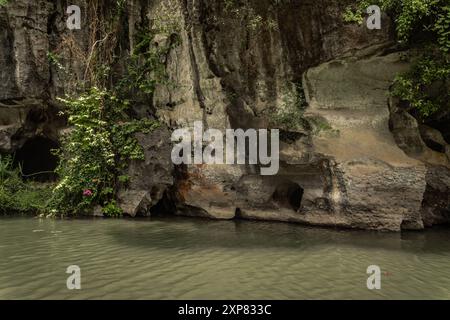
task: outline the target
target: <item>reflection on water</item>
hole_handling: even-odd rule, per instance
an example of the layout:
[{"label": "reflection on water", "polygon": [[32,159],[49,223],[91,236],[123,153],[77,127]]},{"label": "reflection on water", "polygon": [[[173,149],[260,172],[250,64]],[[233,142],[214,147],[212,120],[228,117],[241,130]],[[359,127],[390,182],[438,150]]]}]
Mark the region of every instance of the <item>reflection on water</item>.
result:
[{"label": "reflection on water", "polygon": [[[292,224],[239,221],[212,221],[191,219],[113,220],[62,220],[15,218],[1,218],[0,223],[0,299],[237,299],[378,299],[382,298],[397,299],[450,299],[450,229],[442,229],[402,234],[309,228]],[[372,292],[366,288],[367,267],[374,264],[382,268],[382,290]],[[69,291],[66,287],[66,267],[77,264],[81,268],[82,291]]]}]

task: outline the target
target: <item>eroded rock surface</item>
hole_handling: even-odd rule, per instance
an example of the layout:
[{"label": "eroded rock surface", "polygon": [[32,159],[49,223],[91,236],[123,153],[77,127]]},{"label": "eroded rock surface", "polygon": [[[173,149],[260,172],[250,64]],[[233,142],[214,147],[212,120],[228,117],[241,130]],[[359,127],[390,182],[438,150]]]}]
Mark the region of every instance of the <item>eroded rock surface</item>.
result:
[{"label": "eroded rock surface", "polygon": [[[328,0],[319,1],[305,0],[287,1],[275,6],[268,0],[252,0],[238,11],[227,5],[230,1],[186,0],[133,1],[127,1],[125,27],[117,34],[123,47],[121,51],[125,56],[135,45],[135,36],[139,28],[152,23],[168,8],[178,25],[176,32],[181,41],[169,53],[164,62],[171,86],[159,86],[151,100],[142,100],[134,109],[139,116],[156,116],[170,129],[160,129],[150,135],[137,135],[145,150],[145,161],[132,163],[129,169],[130,184],[120,192],[121,207],[130,215],[149,215],[152,208],[184,215],[223,219],[241,218],[298,222],[320,225],[382,230],[417,229],[448,221],[448,182],[446,178],[450,148],[446,142],[447,135],[420,126],[413,117],[393,103],[388,104],[388,92],[394,76],[408,67],[392,49],[392,28],[387,17],[383,16],[383,29],[379,31],[342,22],[342,13],[350,1]],[[73,85],[84,79],[89,68],[69,50],[75,37],[79,48],[88,47],[89,27],[86,23],[80,31],[68,31],[64,21],[65,1],[16,1],[0,9],[0,151],[13,153],[29,139],[39,135],[57,141],[64,125],[58,117],[55,98],[74,89]],[[229,128],[281,128],[280,171],[276,176],[260,176],[258,166],[232,165],[193,165],[173,167],[170,158],[170,130],[192,125],[196,121],[202,121],[204,128],[224,129]],[[304,89],[308,101],[303,120],[294,128],[273,121],[275,114]],[[153,38],[154,45],[164,46],[176,36],[159,34]],[[49,62],[47,52],[58,51],[62,68]],[[88,1],[80,1],[84,19]],[[438,143],[439,152],[429,147]]]},{"label": "eroded rock surface", "polygon": [[141,133],[137,134],[137,139],[144,151],[144,161],[134,160],[130,165],[126,173],[129,179],[119,196],[119,201],[122,208],[125,213],[133,217],[137,215],[144,216],[150,215],[150,209],[157,204],[162,199],[165,192],[173,183],[173,165],[170,157],[171,151],[170,142],[170,131],[165,127],[160,127],[150,133],[146,134]]}]

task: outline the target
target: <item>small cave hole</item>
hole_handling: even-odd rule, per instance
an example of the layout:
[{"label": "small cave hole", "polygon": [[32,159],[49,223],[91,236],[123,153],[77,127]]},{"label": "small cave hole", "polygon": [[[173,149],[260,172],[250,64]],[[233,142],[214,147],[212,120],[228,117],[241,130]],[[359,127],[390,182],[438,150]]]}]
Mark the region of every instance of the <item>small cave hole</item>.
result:
[{"label": "small cave hole", "polygon": [[[176,206],[175,201],[170,190],[166,190],[163,194],[162,198],[154,205],[150,208],[150,215],[153,216],[172,216],[175,214],[176,210]],[[155,188],[152,188],[151,195],[152,193],[155,197]]]},{"label": "small cave hole", "polygon": [[16,151],[14,159],[15,165],[21,167],[24,178],[41,182],[56,181],[56,173],[54,173],[58,163],[58,158],[52,152],[53,149],[58,149],[59,145],[54,141],[45,137],[38,136],[30,139],[25,142],[23,146]]},{"label": "small cave hole", "polygon": [[301,207],[302,198],[303,198],[304,189],[297,184],[292,182],[289,182],[278,185],[272,197],[274,202],[280,206],[286,208],[291,209],[297,212]]},{"label": "small cave hole", "polygon": [[431,149],[438,152],[443,153],[445,152],[445,146],[430,139],[427,139],[425,138],[423,139],[426,145]]}]

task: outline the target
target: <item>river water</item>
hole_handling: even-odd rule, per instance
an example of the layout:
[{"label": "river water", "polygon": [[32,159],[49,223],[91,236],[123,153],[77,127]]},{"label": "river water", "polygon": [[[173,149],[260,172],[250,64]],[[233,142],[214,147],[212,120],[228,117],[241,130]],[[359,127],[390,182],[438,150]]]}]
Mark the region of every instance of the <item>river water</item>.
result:
[{"label": "river water", "polygon": [[[107,220],[69,220],[26,218],[0,218],[0,299],[354,299],[450,299],[450,229],[436,229],[402,234],[311,228],[293,224],[240,221],[211,221],[198,219],[164,218],[144,220],[111,219]],[[66,270],[72,264],[81,268],[81,290],[68,290],[66,284],[67,277]],[[368,290],[366,269],[370,265],[378,265],[381,269],[381,290]]]}]

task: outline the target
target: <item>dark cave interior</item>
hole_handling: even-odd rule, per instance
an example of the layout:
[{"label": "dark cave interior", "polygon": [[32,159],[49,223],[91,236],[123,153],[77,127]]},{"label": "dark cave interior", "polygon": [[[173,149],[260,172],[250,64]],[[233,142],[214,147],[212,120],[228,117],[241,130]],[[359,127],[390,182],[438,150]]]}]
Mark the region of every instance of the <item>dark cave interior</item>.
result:
[{"label": "dark cave interior", "polygon": [[58,143],[48,138],[42,136],[38,136],[30,139],[25,142],[22,147],[17,150],[14,157],[14,164],[21,167],[24,178],[41,182],[52,181],[56,179],[56,175],[54,172],[57,166],[58,162],[57,156],[53,154],[52,150],[60,148],[59,147]]}]

